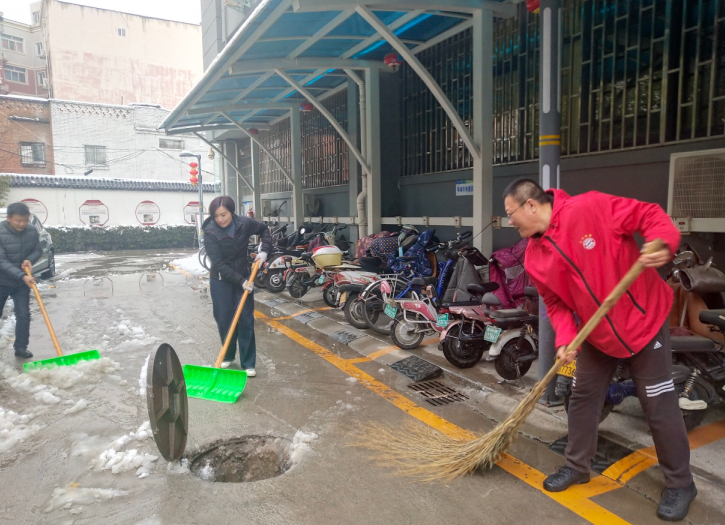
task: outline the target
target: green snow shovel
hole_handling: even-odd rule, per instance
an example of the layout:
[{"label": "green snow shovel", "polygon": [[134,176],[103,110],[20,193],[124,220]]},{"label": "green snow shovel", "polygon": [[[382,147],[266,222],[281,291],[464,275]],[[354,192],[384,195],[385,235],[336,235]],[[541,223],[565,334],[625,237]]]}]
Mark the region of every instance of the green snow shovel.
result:
[{"label": "green snow shovel", "polygon": [[[223,369],[220,368],[235,331],[246,300],[250,291],[245,290],[237,309],[225,341],[219,353],[213,368],[193,365],[184,365],[183,370],[188,396],[203,399],[227,403],[235,403],[243,391],[247,381],[247,371]],[[253,267],[248,282],[253,283],[261,263],[257,261]]]},{"label": "green snow shovel", "polygon": [[[52,368],[64,366],[71,366],[83,361],[88,361],[100,359],[100,355],[98,350],[93,350],[81,352],[65,356],[62,352],[50,320],[36,285],[32,284],[32,288],[57,353],[58,357],[25,363],[23,368],[25,372],[32,370],[46,368]],[[30,269],[26,267],[24,269],[27,275],[32,277]]]}]

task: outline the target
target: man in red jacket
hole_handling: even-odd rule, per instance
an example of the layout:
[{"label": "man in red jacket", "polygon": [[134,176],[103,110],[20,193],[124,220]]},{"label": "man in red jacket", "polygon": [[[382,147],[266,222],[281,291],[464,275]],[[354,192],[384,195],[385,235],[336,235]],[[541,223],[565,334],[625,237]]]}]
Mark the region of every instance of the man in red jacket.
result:
[{"label": "man in red jacket", "polygon": [[[596,451],[599,422],[607,390],[619,360],[626,359],[651,431],[666,486],[656,514],[662,519],[673,522],[683,519],[697,493],[689,467],[689,443],[671,374],[671,354],[668,320],[674,294],[655,269],[670,262],[679,245],[681,235],[659,205],[593,192],[571,197],[561,190],[544,190],[532,180],[520,179],[510,184],[504,192],[505,208],[510,223],[522,236],[530,238],[525,257],[525,267],[544,300],[556,337],[557,356],[566,364],[578,359],[568,411],[569,431],[565,466],[544,480],[545,491],[557,492],[590,480],[590,462]],[[638,259],[647,268],[591,334],[576,354],[566,356],[565,351],[577,334],[576,318],[583,324],[590,319],[601,303]],[[649,242],[660,238],[668,247],[651,255],[642,255],[633,237],[636,232]]]}]

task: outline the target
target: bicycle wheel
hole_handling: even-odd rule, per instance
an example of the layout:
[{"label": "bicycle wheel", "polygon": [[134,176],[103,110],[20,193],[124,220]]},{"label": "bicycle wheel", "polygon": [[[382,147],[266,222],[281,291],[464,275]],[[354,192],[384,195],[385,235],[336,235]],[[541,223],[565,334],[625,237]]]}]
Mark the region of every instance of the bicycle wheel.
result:
[{"label": "bicycle wheel", "polygon": [[[400,279],[392,279],[387,282],[390,288],[389,292],[383,291],[382,285],[383,281],[374,282],[366,288],[367,293],[362,311],[363,316],[368,327],[377,333],[384,335],[390,335],[393,322],[393,319],[384,313],[384,308],[386,303],[399,296],[408,286],[408,282]],[[410,291],[403,296],[408,297],[412,295]]]}]

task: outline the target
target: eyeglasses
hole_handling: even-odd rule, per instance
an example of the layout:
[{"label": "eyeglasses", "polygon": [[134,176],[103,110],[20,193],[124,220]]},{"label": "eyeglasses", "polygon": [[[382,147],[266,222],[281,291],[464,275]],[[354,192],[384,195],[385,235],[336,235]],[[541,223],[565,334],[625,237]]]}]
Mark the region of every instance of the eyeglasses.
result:
[{"label": "eyeglasses", "polygon": [[524,202],[512,212],[510,214],[506,215],[507,220],[510,221],[511,217],[527,202]]}]

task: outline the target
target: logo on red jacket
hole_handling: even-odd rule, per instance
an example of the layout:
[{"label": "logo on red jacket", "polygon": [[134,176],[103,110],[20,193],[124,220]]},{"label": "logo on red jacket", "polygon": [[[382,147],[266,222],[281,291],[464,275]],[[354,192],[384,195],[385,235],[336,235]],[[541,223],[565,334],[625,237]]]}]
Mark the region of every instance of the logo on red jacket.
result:
[{"label": "logo on red jacket", "polygon": [[592,250],[596,245],[596,241],[595,240],[590,233],[581,238],[580,242],[584,248],[588,250]]}]

